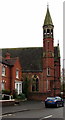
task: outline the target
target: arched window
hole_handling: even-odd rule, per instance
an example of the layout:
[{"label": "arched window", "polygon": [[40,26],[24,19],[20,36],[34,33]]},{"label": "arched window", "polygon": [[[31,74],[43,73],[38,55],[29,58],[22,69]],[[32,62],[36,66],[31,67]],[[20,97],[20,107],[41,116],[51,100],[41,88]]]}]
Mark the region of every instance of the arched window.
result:
[{"label": "arched window", "polygon": [[53,29],[51,29],[51,34],[53,34]]},{"label": "arched window", "polygon": [[32,91],[39,91],[39,77],[37,75],[33,75],[32,80]]},{"label": "arched window", "polygon": [[44,33],[45,35],[46,31],[44,28]]},{"label": "arched window", "polygon": [[48,66],[47,71],[47,76],[50,76],[50,68]]},{"label": "arched window", "polygon": [[51,34],[53,38],[53,29],[51,29]]},{"label": "arched window", "polygon": [[50,32],[50,29],[47,29],[47,34],[51,33]]},{"label": "arched window", "polygon": [[39,91],[39,81],[37,77],[36,82],[36,91]]}]

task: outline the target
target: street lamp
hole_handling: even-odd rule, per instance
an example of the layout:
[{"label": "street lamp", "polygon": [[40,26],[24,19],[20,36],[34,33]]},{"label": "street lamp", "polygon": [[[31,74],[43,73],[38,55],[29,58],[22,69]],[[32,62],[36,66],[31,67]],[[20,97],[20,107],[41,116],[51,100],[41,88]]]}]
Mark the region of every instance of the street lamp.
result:
[{"label": "street lamp", "polygon": [[65,76],[64,71],[64,63],[65,59],[63,59],[63,99],[64,97],[64,78],[65,80],[64,74]]}]

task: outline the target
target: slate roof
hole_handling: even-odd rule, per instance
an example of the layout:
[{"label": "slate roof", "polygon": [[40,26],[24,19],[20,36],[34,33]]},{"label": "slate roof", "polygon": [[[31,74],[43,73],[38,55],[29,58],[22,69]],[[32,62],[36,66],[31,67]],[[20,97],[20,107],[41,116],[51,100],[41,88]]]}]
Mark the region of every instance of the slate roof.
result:
[{"label": "slate roof", "polygon": [[[15,57],[19,57],[22,68],[22,71],[25,72],[39,72],[40,70],[40,73],[43,69],[43,47],[35,47],[31,48],[16,48],[2,49],[2,54],[4,58],[7,51],[8,52],[10,53],[12,58]],[[58,54],[55,53],[58,53],[58,50],[56,46],[54,49],[55,56],[54,54],[54,59],[58,57]],[[15,61],[14,59],[14,61],[10,61],[10,65],[13,65]],[[9,63],[9,59],[7,62]]]},{"label": "slate roof", "polygon": [[17,58],[7,59],[6,59],[2,57],[2,59],[0,59],[0,63],[4,64],[11,67],[12,66],[14,65]]},{"label": "slate roof", "polygon": [[51,17],[49,10],[49,7],[47,7],[47,10],[44,22],[44,25],[53,25],[53,23]]}]

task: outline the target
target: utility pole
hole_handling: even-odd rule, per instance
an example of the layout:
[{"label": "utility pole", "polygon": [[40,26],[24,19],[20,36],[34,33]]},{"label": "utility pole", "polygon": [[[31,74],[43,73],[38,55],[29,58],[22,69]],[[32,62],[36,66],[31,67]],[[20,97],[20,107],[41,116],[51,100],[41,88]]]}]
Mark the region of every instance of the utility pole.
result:
[{"label": "utility pole", "polygon": [[63,59],[63,99],[64,97],[64,86],[65,78],[65,74],[64,71],[65,73],[64,65],[65,59]]}]

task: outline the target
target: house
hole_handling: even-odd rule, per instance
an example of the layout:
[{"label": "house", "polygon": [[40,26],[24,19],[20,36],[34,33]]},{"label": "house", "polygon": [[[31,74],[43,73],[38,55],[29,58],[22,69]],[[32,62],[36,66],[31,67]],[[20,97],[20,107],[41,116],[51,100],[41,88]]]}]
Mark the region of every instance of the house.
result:
[{"label": "house", "polygon": [[43,100],[48,96],[52,96],[59,95],[60,93],[60,83],[61,85],[60,78],[60,53],[59,44],[58,42],[57,46],[54,46],[54,27],[51,16],[49,11],[49,7],[47,7],[47,10],[43,26],[43,47],[23,48],[18,48],[14,49],[14,48],[7,49],[3,49],[2,51],[3,57],[5,53],[7,50],[10,54],[11,52],[12,57],[17,57],[15,56],[19,57],[21,63],[22,69],[22,74],[24,82],[26,77],[29,79],[30,82],[29,85],[29,93],[28,98],[30,99],[39,100]]},{"label": "house", "polygon": [[12,58],[10,57],[10,53],[7,52],[5,56],[6,57],[0,57],[0,72],[1,72],[0,76],[0,80],[1,84],[0,83],[1,87],[0,85],[0,90],[8,90],[12,92],[14,92],[12,91],[16,89],[18,94],[22,93],[22,72],[20,71],[22,71],[19,59],[18,57],[14,58]]}]

